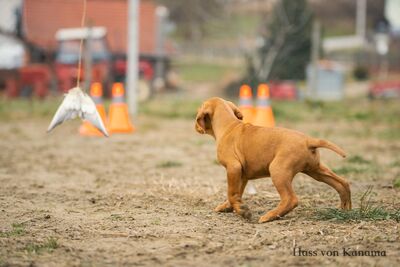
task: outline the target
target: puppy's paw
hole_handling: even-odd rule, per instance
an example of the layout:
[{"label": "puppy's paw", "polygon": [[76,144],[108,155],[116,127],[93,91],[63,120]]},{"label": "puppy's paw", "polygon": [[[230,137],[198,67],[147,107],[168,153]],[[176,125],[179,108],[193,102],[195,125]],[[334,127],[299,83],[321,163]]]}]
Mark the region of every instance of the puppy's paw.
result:
[{"label": "puppy's paw", "polygon": [[228,201],[225,202],[217,206],[214,210],[216,212],[233,212],[233,208]]},{"label": "puppy's paw", "polygon": [[352,204],[351,206],[351,201],[345,201],[341,203],[340,208],[344,210],[351,210],[352,206],[351,208]]},{"label": "puppy's paw", "polygon": [[273,212],[268,212],[268,213],[260,217],[258,222],[261,223],[269,222],[277,219],[281,217],[277,214]]},{"label": "puppy's paw", "polygon": [[240,210],[238,214],[244,218],[248,220],[250,220],[252,216],[252,214],[247,205],[241,205],[240,208]]}]

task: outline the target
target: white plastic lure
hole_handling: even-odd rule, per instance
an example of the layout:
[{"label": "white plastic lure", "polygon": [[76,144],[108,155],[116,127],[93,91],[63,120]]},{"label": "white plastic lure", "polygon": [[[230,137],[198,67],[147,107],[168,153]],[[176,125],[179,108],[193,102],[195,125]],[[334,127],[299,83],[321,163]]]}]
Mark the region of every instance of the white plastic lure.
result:
[{"label": "white plastic lure", "polygon": [[48,133],[57,126],[67,120],[73,119],[79,116],[81,119],[89,121],[91,123],[106,136],[109,136],[107,131],[92,99],[78,87],[69,90],[54,116],[47,130]]}]

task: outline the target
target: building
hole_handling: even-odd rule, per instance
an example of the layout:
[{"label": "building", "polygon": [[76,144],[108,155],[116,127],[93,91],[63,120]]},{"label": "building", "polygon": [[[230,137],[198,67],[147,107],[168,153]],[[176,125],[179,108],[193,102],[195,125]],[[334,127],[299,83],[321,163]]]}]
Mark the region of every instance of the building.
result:
[{"label": "building", "polygon": [[[83,0],[25,0],[23,5],[22,24],[25,37],[31,43],[44,49],[54,50],[57,46],[55,35],[56,31],[62,28],[73,28],[81,26],[81,22],[83,10]],[[91,26],[101,26],[107,28],[107,37],[111,51],[114,53],[126,53],[127,45],[127,9],[128,0],[87,0],[87,24]],[[153,1],[147,0],[141,0],[139,14],[139,50],[141,54],[153,54],[155,51],[156,21],[155,13],[157,6]]]}]

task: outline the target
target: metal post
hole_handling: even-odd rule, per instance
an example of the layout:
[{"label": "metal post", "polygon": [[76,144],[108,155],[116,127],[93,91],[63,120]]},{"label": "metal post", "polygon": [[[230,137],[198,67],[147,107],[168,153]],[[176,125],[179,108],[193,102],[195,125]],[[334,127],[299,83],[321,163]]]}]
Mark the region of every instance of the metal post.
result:
[{"label": "metal post", "polygon": [[366,30],[366,17],[367,5],[366,0],[357,0],[357,2],[356,9],[357,7],[356,16],[356,35],[362,38],[362,40],[365,40]]},{"label": "metal post", "polygon": [[139,4],[140,0],[128,0],[128,31],[127,66],[128,66],[126,75],[127,81],[126,80],[127,94],[127,102],[130,115],[137,115],[137,98],[138,76],[138,64],[139,58],[138,53],[139,35],[138,31],[139,17]]},{"label": "metal post", "polygon": [[155,50],[157,57],[155,68],[155,78],[154,85],[157,90],[159,90],[164,87],[165,83],[164,78],[164,73],[165,69],[164,62],[165,51],[164,53],[165,37],[165,21],[168,15],[168,9],[164,6],[158,6],[155,13],[156,17],[155,16],[156,24],[156,37],[155,35],[156,45]]},{"label": "metal post", "polygon": [[318,73],[318,62],[319,58],[320,40],[320,25],[319,21],[315,20],[313,24],[312,33],[311,64],[312,68],[311,69],[311,76],[309,97],[314,100],[317,96]]},{"label": "metal post", "polygon": [[82,28],[83,32],[87,30],[87,36],[85,44],[85,49],[84,64],[85,62],[84,69],[84,79],[85,77],[84,84],[84,91],[89,92],[90,92],[90,87],[92,80],[92,33],[92,29],[91,25],[87,25],[89,26],[86,28]]}]

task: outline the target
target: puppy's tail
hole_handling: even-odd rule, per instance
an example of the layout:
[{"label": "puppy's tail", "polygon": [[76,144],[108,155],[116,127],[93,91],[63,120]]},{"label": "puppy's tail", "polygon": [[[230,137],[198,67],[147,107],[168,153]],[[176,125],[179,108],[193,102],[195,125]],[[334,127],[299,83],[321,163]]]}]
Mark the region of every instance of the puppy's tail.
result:
[{"label": "puppy's tail", "polygon": [[330,142],[326,140],[313,138],[309,138],[308,141],[308,147],[311,149],[315,149],[321,147],[329,149],[335,152],[344,158],[346,157],[346,154],[343,149],[333,143]]}]

